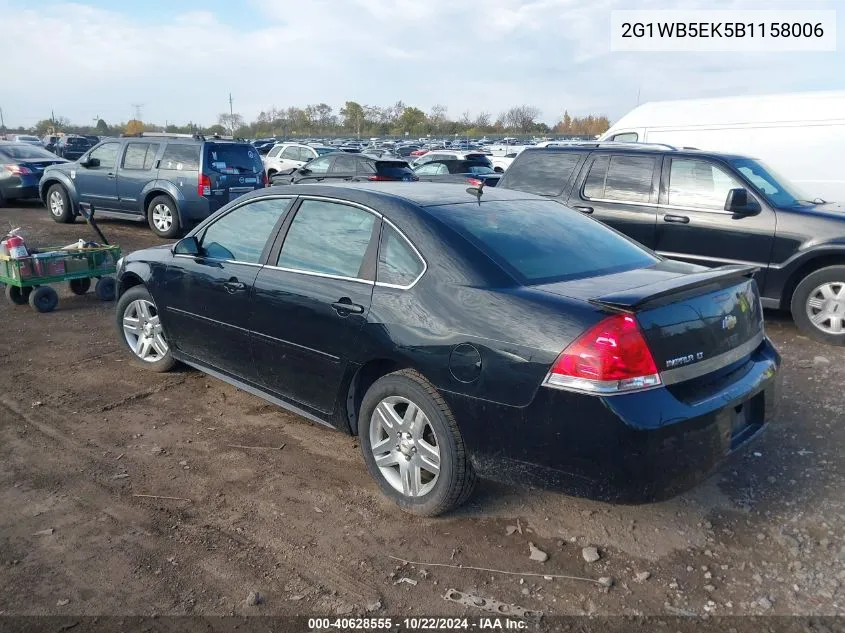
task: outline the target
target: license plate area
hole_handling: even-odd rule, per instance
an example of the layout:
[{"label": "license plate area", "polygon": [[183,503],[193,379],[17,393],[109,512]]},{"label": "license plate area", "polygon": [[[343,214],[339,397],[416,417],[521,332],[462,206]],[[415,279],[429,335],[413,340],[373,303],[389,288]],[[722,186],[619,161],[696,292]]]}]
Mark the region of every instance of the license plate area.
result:
[{"label": "license plate area", "polygon": [[765,417],[765,393],[760,393],[749,400],[734,407],[732,411],[731,436],[731,449],[736,448],[745,442],[759,430],[764,423]]}]

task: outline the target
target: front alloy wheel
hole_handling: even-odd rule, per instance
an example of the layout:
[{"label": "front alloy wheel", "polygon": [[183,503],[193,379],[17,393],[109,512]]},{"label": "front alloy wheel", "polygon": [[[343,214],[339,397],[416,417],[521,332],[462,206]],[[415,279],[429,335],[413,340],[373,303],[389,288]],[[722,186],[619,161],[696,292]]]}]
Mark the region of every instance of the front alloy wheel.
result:
[{"label": "front alloy wheel", "polygon": [[161,324],[155,305],[151,302],[144,299],[133,300],[123,311],[123,331],[125,339],[130,348],[139,359],[145,362],[152,363],[162,360],[169,353],[169,347],[164,338]]},{"label": "front alloy wheel", "polygon": [[424,412],[415,404],[408,399],[400,396],[385,397],[376,407],[370,421],[370,444],[375,462],[386,481],[397,491],[408,497],[420,497],[429,493],[437,483],[440,471],[440,449],[435,431]]},{"label": "front alloy wheel", "polygon": [[806,303],[807,316],[815,327],[826,333],[836,335],[845,333],[845,283],[828,282],[820,285],[811,291]]}]

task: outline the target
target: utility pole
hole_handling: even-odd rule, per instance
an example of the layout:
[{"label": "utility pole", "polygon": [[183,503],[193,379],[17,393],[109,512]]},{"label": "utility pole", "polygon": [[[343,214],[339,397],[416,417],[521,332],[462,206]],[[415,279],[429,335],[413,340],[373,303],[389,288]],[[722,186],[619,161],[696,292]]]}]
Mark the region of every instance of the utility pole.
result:
[{"label": "utility pole", "polygon": [[5,134],[5,127],[3,111],[2,107],[0,107],[0,131],[4,132]]},{"label": "utility pole", "polygon": [[640,97],[641,87],[638,87],[637,96],[637,105],[640,105]]},{"label": "utility pole", "polygon": [[144,104],[131,104],[132,107],[134,111],[134,119],[138,121],[142,121],[142,108]]},{"label": "utility pole", "polygon": [[234,136],[234,128],[233,105],[233,100],[231,92],[229,94],[230,116],[230,130],[232,135]]}]

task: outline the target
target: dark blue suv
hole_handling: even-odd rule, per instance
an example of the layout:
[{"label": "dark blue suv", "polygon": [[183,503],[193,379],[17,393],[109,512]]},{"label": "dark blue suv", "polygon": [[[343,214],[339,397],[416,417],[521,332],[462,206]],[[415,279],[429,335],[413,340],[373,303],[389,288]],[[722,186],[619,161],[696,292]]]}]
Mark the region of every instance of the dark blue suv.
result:
[{"label": "dark blue suv", "polygon": [[266,185],[263,166],[257,149],[249,143],[225,139],[186,135],[144,133],[136,136],[105,140],[89,150],[75,162],[47,167],[40,181],[39,194],[56,222],[73,222],[80,203],[90,203],[100,215],[145,219],[154,233],[163,238],[174,238],[236,197]]}]

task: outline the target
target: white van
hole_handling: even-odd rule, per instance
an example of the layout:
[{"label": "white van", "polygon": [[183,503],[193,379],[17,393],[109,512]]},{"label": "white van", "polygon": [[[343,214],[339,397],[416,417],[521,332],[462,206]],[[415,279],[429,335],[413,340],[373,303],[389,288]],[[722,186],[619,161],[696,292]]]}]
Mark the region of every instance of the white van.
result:
[{"label": "white van", "polygon": [[797,186],[811,199],[818,197],[830,201],[845,201],[845,169],[842,164],[845,153],[845,91],[831,91],[705,99],[652,102],[639,106],[623,117],[598,139],[608,141],[663,143],[679,147],[693,147],[704,150],[743,154],[760,159]]}]

